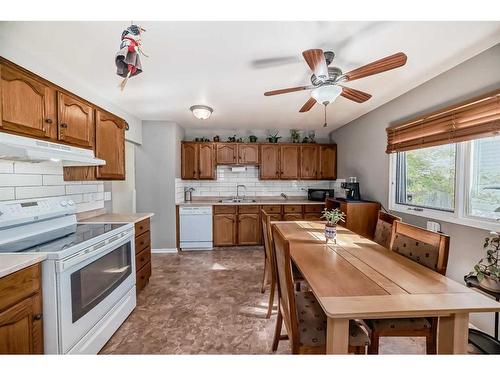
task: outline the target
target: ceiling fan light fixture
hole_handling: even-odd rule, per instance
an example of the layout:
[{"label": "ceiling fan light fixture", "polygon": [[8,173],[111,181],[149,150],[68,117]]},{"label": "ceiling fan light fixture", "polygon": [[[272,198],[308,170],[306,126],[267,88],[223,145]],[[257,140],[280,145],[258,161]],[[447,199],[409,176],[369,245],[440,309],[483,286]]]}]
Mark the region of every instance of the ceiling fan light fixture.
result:
[{"label": "ceiling fan light fixture", "polygon": [[321,86],[315,89],[311,93],[311,97],[315,99],[319,103],[326,105],[335,101],[338,96],[342,93],[342,87],[335,85],[324,85],[326,86]]},{"label": "ceiling fan light fixture", "polygon": [[213,111],[211,107],[203,105],[194,105],[190,107],[190,109],[193,114],[197,119],[204,120],[208,119],[211,115]]}]

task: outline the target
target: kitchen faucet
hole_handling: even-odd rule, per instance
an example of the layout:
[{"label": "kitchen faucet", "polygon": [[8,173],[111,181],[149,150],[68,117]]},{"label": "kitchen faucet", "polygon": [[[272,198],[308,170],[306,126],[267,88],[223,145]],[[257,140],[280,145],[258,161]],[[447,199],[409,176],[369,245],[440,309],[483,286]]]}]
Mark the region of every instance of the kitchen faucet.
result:
[{"label": "kitchen faucet", "polygon": [[240,199],[239,188],[244,188],[245,190],[245,194],[243,195],[243,199],[246,195],[246,186],[244,185],[237,185],[236,190],[237,190],[236,199]]}]

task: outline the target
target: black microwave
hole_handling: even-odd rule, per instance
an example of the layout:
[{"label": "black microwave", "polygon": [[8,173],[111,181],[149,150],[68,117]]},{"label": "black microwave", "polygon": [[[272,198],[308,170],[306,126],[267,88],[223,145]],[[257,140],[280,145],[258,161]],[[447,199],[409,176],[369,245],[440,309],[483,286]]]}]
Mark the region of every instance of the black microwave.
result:
[{"label": "black microwave", "polygon": [[308,189],[308,200],[325,202],[326,198],[330,197],[333,198],[334,196],[334,190],[332,189]]}]

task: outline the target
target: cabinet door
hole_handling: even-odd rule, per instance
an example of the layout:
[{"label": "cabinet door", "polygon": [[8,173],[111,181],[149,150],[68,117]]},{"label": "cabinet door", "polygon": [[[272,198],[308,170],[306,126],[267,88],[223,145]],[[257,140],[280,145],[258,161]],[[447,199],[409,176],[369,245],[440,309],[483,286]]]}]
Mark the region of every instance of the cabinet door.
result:
[{"label": "cabinet door", "polygon": [[96,112],[96,157],[106,160],[106,165],[97,167],[97,178],[106,179],[122,180],[125,179],[125,123],[122,119],[98,110]]},{"label": "cabinet door", "polygon": [[181,146],[181,179],[198,179],[198,151],[199,149],[197,143],[184,142]]},{"label": "cabinet door", "polygon": [[299,179],[299,160],[300,146],[290,145],[284,145],[280,147],[280,179],[292,179],[296,180]]},{"label": "cabinet door", "polygon": [[261,232],[259,220],[260,214],[239,214],[238,219],[238,245],[258,245],[260,242]]},{"label": "cabinet door", "polygon": [[93,148],[94,142],[95,125],[94,120],[94,108],[77,98],[61,92],[58,92],[58,128],[59,132],[58,139],[79,147]]},{"label": "cabinet door", "polygon": [[304,180],[310,180],[318,178],[319,148],[317,145],[309,145],[305,146],[300,146],[300,178]]},{"label": "cabinet door", "polygon": [[323,214],[319,213],[304,213],[304,220],[311,221],[319,221],[323,220],[321,216]]},{"label": "cabinet door", "polygon": [[217,214],[213,216],[213,238],[214,246],[232,246],[236,245],[236,214]]},{"label": "cabinet door", "polygon": [[279,145],[260,145],[260,167],[259,169],[260,179],[264,180],[279,179]]},{"label": "cabinet door", "polygon": [[337,179],[337,145],[333,144],[331,145],[320,145],[319,160],[319,179]]},{"label": "cabinet door", "polygon": [[214,149],[214,145],[210,143],[206,144],[199,144],[198,157],[198,167],[199,165],[198,175],[199,179],[216,179],[215,153]]},{"label": "cabinet door", "polygon": [[258,164],[259,162],[259,150],[258,145],[243,144],[239,144],[241,145],[238,145],[238,163],[243,164]]},{"label": "cabinet door", "polygon": [[283,220],[286,221],[298,221],[303,220],[303,218],[302,214],[296,213],[292,214],[284,214],[283,216]]},{"label": "cabinet door", "polygon": [[237,145],[235,144],[229,144],[219,143],[221,144],[217,144],[217,164],[236,164],[237,162]]},{"label": "cabinet door", "polygon": [[0,314],[0,354],[41,354],[43,351],[43,343],[41,323],[41,311],[39,311],[39,295],[34,296],[23,300]]},{"label": "cabinet door", "polygon": [[57,125],[55,113],[55,90],[50,86],[42,82],[35,79],[19,70],[4,65],[0,65],[0,112],[1,118],[0,129],[12,132],[39,138],[51,138],[55,139],[57,136]]}]

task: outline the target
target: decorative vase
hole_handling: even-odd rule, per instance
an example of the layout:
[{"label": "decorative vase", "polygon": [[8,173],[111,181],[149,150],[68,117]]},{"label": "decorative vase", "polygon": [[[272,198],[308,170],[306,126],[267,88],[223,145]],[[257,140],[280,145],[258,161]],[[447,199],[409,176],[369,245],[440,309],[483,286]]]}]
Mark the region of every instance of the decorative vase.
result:
[{"label": "decorative vase", "polygon": [[337,243],[337,224],[332,222],[327,222],[325,225],[325,238],[327,243],[330,241],[332,241],[334,245],[335,244]]},{"label": "decorative vase", "polygon": [[254,143],[256,143],[257,139],[258,139],[257,136],[251,135],[249,137],[249,142]]},{"label": "decorative vase", "polygon": [[484,275],[484,277],[479,283],[481,287],[487,290],[494,292],[500,292],[500,280],[499,280],[488,275]]}]

